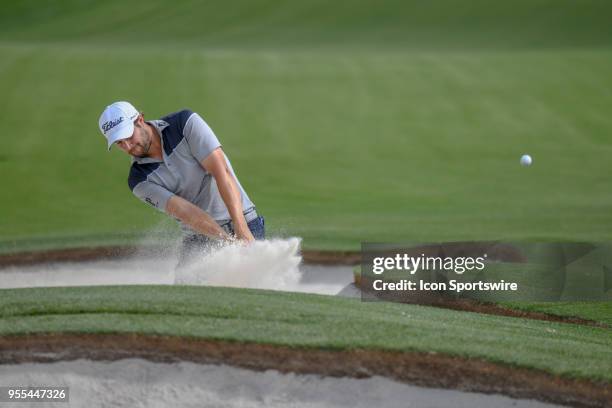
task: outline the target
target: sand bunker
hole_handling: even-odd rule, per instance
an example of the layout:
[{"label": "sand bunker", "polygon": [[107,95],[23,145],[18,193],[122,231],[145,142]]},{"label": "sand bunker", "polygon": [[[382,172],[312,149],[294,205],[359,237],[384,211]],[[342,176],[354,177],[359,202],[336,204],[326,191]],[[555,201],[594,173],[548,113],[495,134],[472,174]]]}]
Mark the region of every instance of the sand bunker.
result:
[{"label": "sand bunker", "polygon": [[[155,363],[140,359],[126,359],[113,362],[97,362],[85,360],[51,363],[34,363],[0,366],[0,383],[7,384],[58,386],[69,386],[70,407],[166,407],[170,406],[193,407],[211,406],[232,408],[279,407],[307,408],[320,407],[352,407],[360,408],[381,407],[431,407],[474,408],[485,407],[540,408],[557,406],[532,400],[516,399],[498,395],[487,395],[467,392],[412,386],[377,376],[365,379],[322,377],[314,375],[283,374],[273,370],[259,372],[222,365],[205,365],[186,362],[174,363]],[[58,405],[53,403],[36,403],[41,407]]]},{"label": "sand bunker", "polygon": [[304,265],[300,256],[299,239],[294,238],[286,240],[273,240],[256,242],[248,246],[238,245],[229,245],[208,253],[203,253],[191,266],[175,272],[177,261],[175,253],[165,254],[161,257],[154,257],[150,255],[138,254],[126,259],[79,262],[65,262],[20,266],[11,266],[0,269],[0,288],[107,285],[160,284],[166,285],[179,284],[221,286],[253,288],[303,292],[334,295],[353,280],[351,266],[328,266]]}]

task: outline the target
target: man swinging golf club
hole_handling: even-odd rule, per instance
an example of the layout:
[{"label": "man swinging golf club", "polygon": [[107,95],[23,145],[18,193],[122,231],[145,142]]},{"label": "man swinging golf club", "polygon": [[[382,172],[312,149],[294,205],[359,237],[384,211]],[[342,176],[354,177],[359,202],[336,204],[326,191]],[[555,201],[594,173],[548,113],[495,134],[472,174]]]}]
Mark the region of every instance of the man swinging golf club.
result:
[{"label": "man swinging golf club", "polygon": [[145,121],[143,115],[128,102],[120,101],[106,107],[99,119],[99,128],[108,141],[108,150],[114,145],[133,157],[128,180],[129,187],[135,196],[178,220],[184,233],[183,243],[179,257],[179,266],[184,265],[199,248],[205,247],[215,241],[236,239],[247,242],[265,238],[264,218],[257,214],[255,207],[238,180],[216,136],[208,125],[198,114],[188,110],[182,110],[165,116],[158,120]]}]

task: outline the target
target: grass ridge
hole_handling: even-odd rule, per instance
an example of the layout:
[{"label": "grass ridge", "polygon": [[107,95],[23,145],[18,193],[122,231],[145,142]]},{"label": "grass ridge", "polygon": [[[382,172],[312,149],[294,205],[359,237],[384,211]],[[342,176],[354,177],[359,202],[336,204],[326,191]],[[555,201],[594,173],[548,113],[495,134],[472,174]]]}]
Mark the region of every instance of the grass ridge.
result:
[{"label": "grass ridge", "polygon": [[[0,336],[50,332],[95,333],[111,332],[134,333],[148,333],[305,347],[345,349],[350,348],[367,348],[381,350],[432,352],[470,357],[540,369],[558,375],[595,379],[612,382],[612,374],[609,369],[612,358],[612,337],[609,329],[445,310],[422,306],[365,302],[335,297],[257,290],[204,287],[146,286],[13,289],[0,291],[0,308],[6,315],[0,318]],[[104,309],[105,313],[13,315],[19,309],[35,308],[40,311]],[[151,313],[117,313],[112,310],[142,310],[150,306]]]}]

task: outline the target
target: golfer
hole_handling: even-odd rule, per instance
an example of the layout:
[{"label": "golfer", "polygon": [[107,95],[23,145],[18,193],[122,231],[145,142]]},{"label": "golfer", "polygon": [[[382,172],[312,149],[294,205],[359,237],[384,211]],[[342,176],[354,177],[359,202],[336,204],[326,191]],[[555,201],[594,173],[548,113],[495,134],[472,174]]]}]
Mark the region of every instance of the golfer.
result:
[{"label": "golfer", "polygon": [[198,114],[186,109],[169,114],[158,120],[145,121],[144,116],[129,103],[122,101],[108,105],[99,118],[99,128],[107,140],[109,150],[114,145],[133,157],[128,180],[129,188],[136,197],[178,220],[184,233],[183,243],[179,259],[179,266],[185,264],[199,248],[205,247],[215,241],[235,239],[248,242],[265,237],[264,219],[257,214],[255,207],[238,180],[216,136],[208,125]]}]

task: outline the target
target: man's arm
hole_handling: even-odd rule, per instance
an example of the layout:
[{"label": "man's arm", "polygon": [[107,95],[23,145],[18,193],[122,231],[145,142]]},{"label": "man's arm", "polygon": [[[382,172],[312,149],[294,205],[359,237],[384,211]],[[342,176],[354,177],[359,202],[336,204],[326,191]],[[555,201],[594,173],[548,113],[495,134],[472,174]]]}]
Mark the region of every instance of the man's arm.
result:
[{"label": "man's arm", "polygon": [[179,196],[173,195],[168,201],[166,205],[166,212],[170,215],[178,219],[190,227],[197,232],[201,233],[214,239],[230,240],[230,236],[205,212],[193,204]]},{"label": "man's arm", "polygon": [[215,179],[220,194],[229,212],[234,225],[234,229],[237,238],[249,242],[254,241],[254,238],[248,226],[243,213],[242,201],[239,188],[233,175],[228,166],[222,149],[219,147],[202,160],[201,164],[205,170],[212,174]]}]

